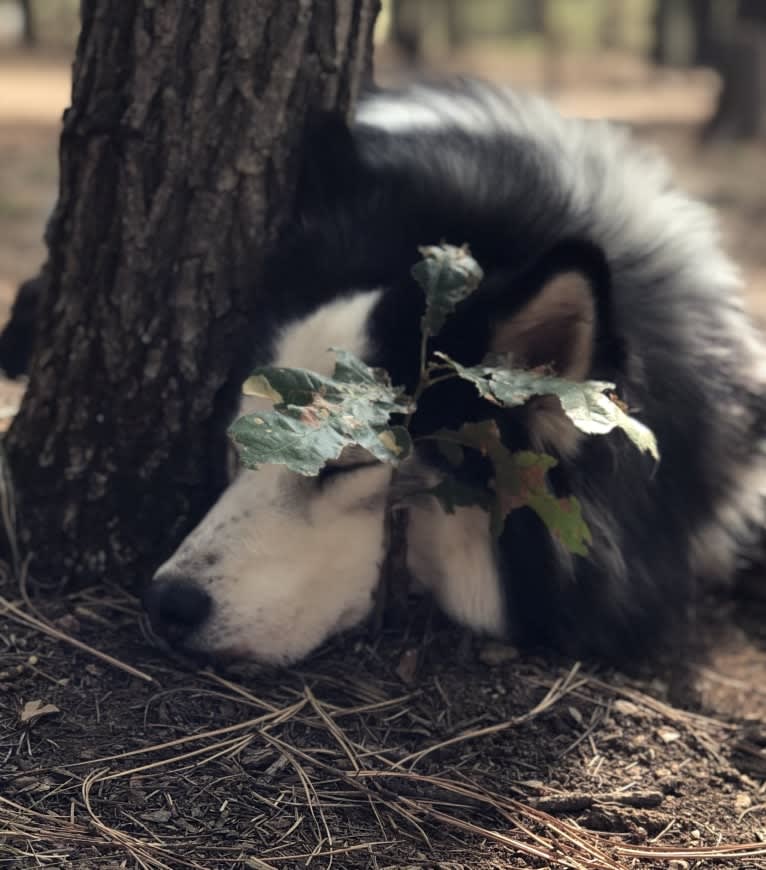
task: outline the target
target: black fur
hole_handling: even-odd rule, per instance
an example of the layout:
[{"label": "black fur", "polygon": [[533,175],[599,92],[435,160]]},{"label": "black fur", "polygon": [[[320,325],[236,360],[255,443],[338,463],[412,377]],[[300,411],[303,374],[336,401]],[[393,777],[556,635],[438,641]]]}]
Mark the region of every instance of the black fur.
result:
[{"label": "black fur", "polygon": [[[511,628],[522,641],[559,645],[569,651],[623,660],[647,653],[679,630],[699,585],[692,561],[692,540],[712,522],[721,503],[737,504],[740,469],[759,463],[766,405],[761,385],[742,371],[753,363],[743,340],[727,319],[736,302],[711,283],[691,281],[682,255],[667,255],[672,242],[661,222],[634,248],[609,250],[592,214],[557,184],[555,151],[541,154],[527,136],[516,134],[499,117],[496,130],[476,132],[454,125],[394,133],[362,124],[352,135],[334,119],[316,129],[301,190],[298,229],[292,228],[272,266],[277,319],[296,315],[339,293],[381,286],[386,289],[368,327],[376,350],[368,360],[389,370],[395,382],[412,387],[417,371],[422,294],[409,274],[421,244],[467,243],[487,275],[479,292],[462,306],[434,345],[466,364],[477,364],[487,352],[491,325],[520,309],[554,274],[573,269],[587,275],[594,290],[598,328],[591,377],[615,382],[623,399],[657,434],[663,459],[657,469],[619,433],[584,439],[576,457],[560,456],[550,484],[560,493],[578,495],[595,536],[591,557],[563,559],[536,515],[525,509],[511,515],[499,545]],[[462,382],[441,385],[422,406],[413,424],[417,434],[493,415],[493,409]],[[517,448],[530,446],[523,412],[495,414]],[[471,84],[457,95],[475,100],[480,111],[488,90]],[[579,170],[591,186],[609,183],[587,162]],[[614,233],[619,236],[622,214],[614,213]],[[523,112],[523,105],[509,104],[508,113]],[[699,325],[689,328],[690,311]]]}]

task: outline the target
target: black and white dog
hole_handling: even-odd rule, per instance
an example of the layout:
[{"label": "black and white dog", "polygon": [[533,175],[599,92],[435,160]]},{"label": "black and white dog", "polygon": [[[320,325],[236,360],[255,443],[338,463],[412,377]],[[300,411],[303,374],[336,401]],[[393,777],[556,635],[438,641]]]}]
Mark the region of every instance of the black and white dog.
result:
[{"label": "black and white dog", "polygon": [[[479,364],[488,352],[508,352],[519,365],[552,364],[564,378],[613,380],[628,407],[656,434],[662,457],[657,469],[619,434],[585,438],[566,421],[555,399],[540,398],[521,410],[499,413],[462,381],[441,384],[413,419],[416,434],[494,416],[513,447],[545,450],[560,460],[548,479],[553,491],[577,495],[594,538],[589,557],[567,555],[526,508],[511,513],[499,542],[491,538],[486,514],[478,507],[446,514],[435,500],[412,502],[407,558],[413,574],[452,618],[478,631],[615,659],[637,656],[678,627],[702,582],[732,579],[739,560],[761,544],[766,473],[766,352],[742,308],[737,272],[720,248],[709,210],[674,189],[663,160],[608,123],[564,119],[541,100],[481,84],[462,83],[449,86],[416,85],[400,92],[374,92],[361,101],[351,130],[339,122],[323,124],[309,147],[310,158],[299,198],[298,215],[270,269],[272,309],[259,323],[260,361],[332,373],[332,346],[348,349],[411,389],[418,370],[419,320],[425,300],[410,274],[421,244],[467,243],[486,274],[479,291],[461,305],[433,346],[465,364]],[[302,658],[330,636],[362,622],[372,609],[383,551],[383,528],[391,469],[353,452],[313,480],[274,466],[238,473],[215,507],[156,574],[146,598],[155,627],[192,650],[286,664]],[[438,480],[438,458],[421,450],[404,468],[404,478]],[[264,409],[263,402],[246,399],[242,410]],[[487,474],[478,457],[469,473]]]}]

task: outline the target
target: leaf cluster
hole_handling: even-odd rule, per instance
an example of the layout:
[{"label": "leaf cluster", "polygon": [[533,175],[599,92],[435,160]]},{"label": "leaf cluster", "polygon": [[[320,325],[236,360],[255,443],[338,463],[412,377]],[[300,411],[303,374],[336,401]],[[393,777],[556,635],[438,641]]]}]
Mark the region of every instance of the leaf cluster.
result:
[{"label": "leaf cluster", "polygon": [[[428,340],[437,335],[457,306],[478,288],[483,272],[466,248],[444,245],[421,248],[422,259],[411,272],[424,291],[426,304],[421,323],[420,379],[411,397],[392,384],[386,372],[371,368],[346,350],[336,348],[336,367],[331,378],[303,369],[265,367],[257,369],[244,385],[244,393],[273,401],[271,411],[244,415],[229,430],[245,467],[256,468],[262,464],[281,464],[302,475],[317,475],[328,462],[339,459],[346,447],[360,447],[379,460],[395,466],[410,455],[413,443],[407,429],[422,394],[434,384],[455,377],[471,382],[483,398],[493,405],[508,408],[523,405],[535,396],[556,396],[570,423],[588,435],[606,434],[618,427],[641,450],[660,460],[655,436],[645,425],[631,416],[615,396],[615,385],[605,382],[572,382],[541,371],[517,369],[502,364],[465,367],[441,352],[428,359]],[[458,430],[441,430],[426,437],[436,441],[441,452],[456,470],[463,464],[466,450],[478,451],[492,466],[489,488],[472,487],[449,475],[429,491],[449,513],[460,507],[477,505],[487,510],[492,534],[499,536],[511,511],[526,506],[535,512],[559,542],[572,553],[585,556],[592,538],[576,497],[557,497],[548,485],[547,474],[558,460],[546,454],[515,450],[503,442],[498,426],[492,419],[477,423],[464,423]],[[390,425],[394,415],[403,419],[402,425]]]}]

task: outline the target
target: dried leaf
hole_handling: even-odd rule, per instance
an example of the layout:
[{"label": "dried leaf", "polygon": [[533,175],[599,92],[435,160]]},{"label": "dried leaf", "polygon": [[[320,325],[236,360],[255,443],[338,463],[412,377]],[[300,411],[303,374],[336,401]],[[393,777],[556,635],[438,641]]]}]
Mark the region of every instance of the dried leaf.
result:
[{"label": "dried leaf", "polygon": [[172,816],[172,812],[167,809],[158,809],[146,812],[140,814],[140,818],[149,821],[163,823],[168,822]]},{"label": "dried leaf", "polygon": [[52,704],[44,704],[40,699],[26,702],[20,712],[19,717],[21,723],[33,723],[42,717],[52,715],[60,712],[59,708]]},{"label": "dried leaf", "polygon": [[402,654],[396,669],[396,673],[405,684],[411,685],[415,682],[418,663],[418,649],[407,649]]}]

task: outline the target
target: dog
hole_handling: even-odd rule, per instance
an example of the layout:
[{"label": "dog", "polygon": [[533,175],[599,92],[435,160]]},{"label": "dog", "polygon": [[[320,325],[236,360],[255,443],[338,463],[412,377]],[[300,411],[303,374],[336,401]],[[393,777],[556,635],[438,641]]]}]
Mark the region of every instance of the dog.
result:
[{"label": "dog", "polygon": [[[742,559],[759,553],[763,525],[766,356],[761,337],[743,310],[738,272],[722,250],[709,209],[675,189],[665,161],[614,124],[563,118],[542,99],[477,82],[463,81],[367,92],[350,125],[332,116],[313,124],[294,218],[270,261],[265,298],[272,301],[254,328],[255,364],[300,367],[331,375],[336,361],[330,347],[347,349],[411,391],[417,379],[423,294],[410,274],[420,246],[440,243],[467,244],[486,275],[477,292],[460,304],[430,348],[472,366],[494,353],[508,354],[517,366],[551,365],[562,378],[610,380],[633,414],[655,432],[662,459],[656,466],[620,433],[586,437],[567,421],[556,399],[541,396],[522,408],[502,410],[481,399],[471,385],[454,379],[430,390],[411,422],[419,436],[466,422],[493,418],[512,447],[546,452],[558,460],[546,483],[555,494],[577,496],[593,539],[587,557],[568,554],[527,507],[511,512],[497,540],[481,507],[463,506],[449,514],[435,498],[414,497],[409,505],[407,560],[410,573],[451,619],[477,632],[618,662],[645,656],[675,634],[705,584],[731,582]],[[313,479],[277,466],[238,471],[216,505],[155,574],[145,599],[154,628],[174,644],[204,655],[241,657],[282,665],[299,661],[333,635],[363,623],[373,608],[382,560],[391,468],[361,450],[348,450]],[[430,448],[419,446],[397,475],[402,481],[437,481],[446,473],[443,459]],[[482,456],[473,456],[460,473],[480,482],[489,475]],[[241,412],[264,411],[265,400],[244,397]]]}]

